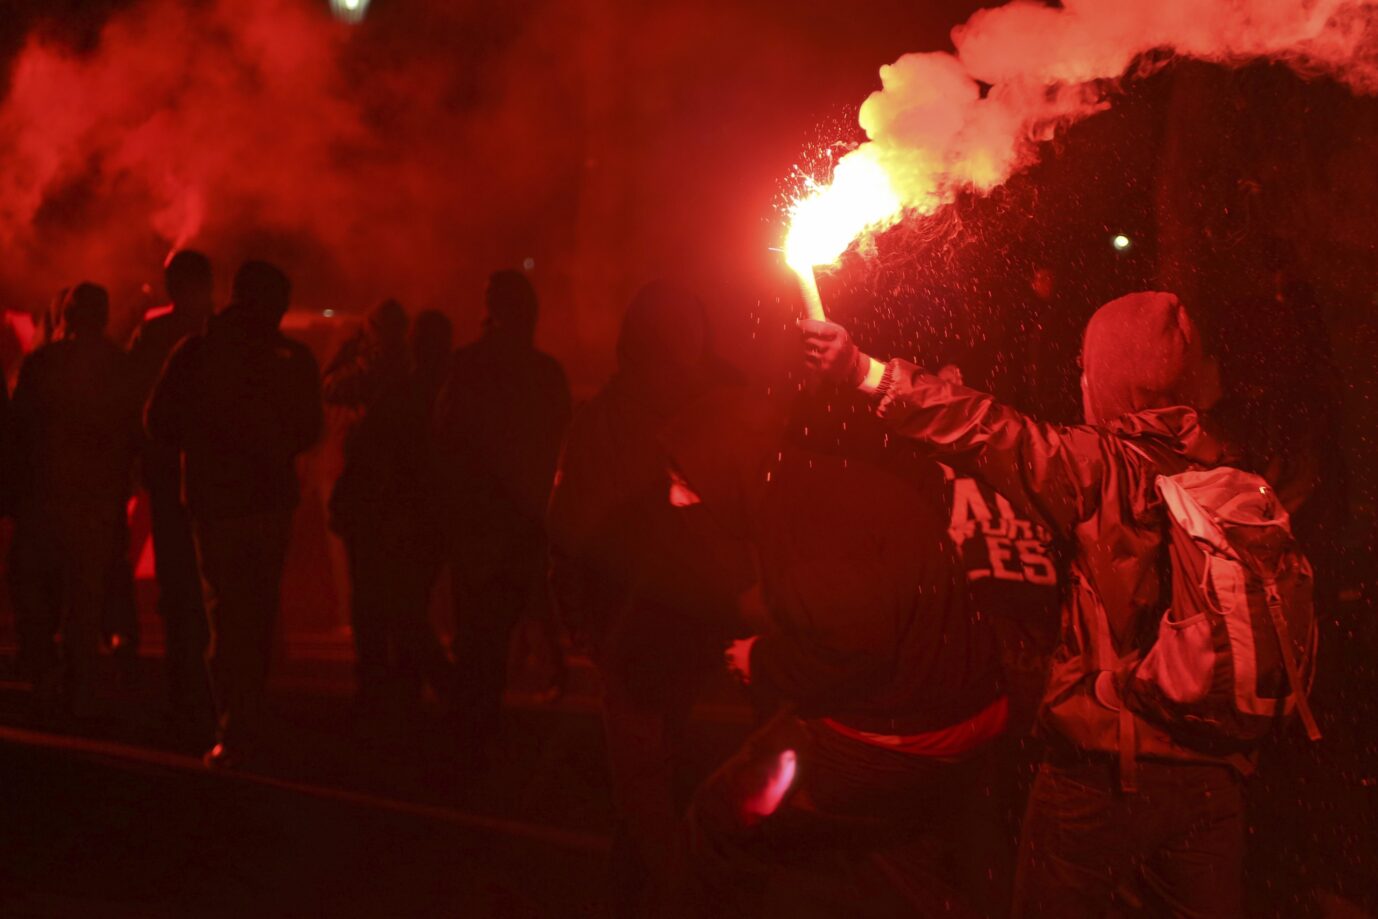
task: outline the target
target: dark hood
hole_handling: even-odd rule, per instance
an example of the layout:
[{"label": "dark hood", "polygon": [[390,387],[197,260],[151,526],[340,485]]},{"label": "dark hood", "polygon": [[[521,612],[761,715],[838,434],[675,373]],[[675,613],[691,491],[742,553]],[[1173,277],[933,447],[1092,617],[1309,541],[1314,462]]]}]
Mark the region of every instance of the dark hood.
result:
[{"label": "dark hood", "polygon": [[724,386],[701,397],[675,416],[659,438],[673,467],[697,494],[718,524],[736,536],[747,534],[769,479],[771,464],[776,462],[783,447],[786,417],[770,400],[739,386]]},{"label": "dark hood", "polygon": [[740,382],[734,370],[712,353],[706,309],[702,301],[689,290],[675,283],[661,280],[647,284],[634,295],[623,320],[617,345],[618,369],[611,383],[612,389],[646,404],[656,414],[667,415],[697,398],[713,386]]}]

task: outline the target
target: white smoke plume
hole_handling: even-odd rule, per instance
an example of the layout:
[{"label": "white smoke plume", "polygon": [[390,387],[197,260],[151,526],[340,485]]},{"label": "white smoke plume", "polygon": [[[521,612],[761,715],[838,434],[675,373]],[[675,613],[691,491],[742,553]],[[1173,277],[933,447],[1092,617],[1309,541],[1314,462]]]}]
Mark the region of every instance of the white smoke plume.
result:
[{"label": "white smoke plume", "polygon": [[[842,184],[849,181],[865,194],[880,169],[894,192],[868,209],[852,203],[841,219],[855,218],[851,234],[884,228],[906,212],[930,213],[964,190],[989,191],[1035,161],[1038,141],[1049,139],[1057,129],[1104,109],[1123,80],[1181,57],[1233,65],[1261,59],[1284,62],[1303,75],[1328,76],[1363,94],[1378,91],[1378,4],[1367,0],[1065,0],[1060,6],[1019,0],[978,12],[951,33],[956,52],[908,53],[880,70],[882,86],[861,107],[858,119],[869,140],[839,160],[834,199],[850,196]],[[840,201],[794,209],[796,217],[818,215],[811,223],[831,225],[831,239],[802,244],[809,252],[798,261],[820,263],[836,258]]]}]

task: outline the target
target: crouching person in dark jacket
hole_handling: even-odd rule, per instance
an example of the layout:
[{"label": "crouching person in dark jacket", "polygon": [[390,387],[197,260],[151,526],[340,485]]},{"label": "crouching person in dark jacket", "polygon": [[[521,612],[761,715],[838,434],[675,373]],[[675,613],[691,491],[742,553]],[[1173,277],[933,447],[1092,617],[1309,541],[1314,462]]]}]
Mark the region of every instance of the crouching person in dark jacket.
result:
[{"label": "crouching person in dark jacket", "polygon": [[278,267],[252,260],[241,267],[234,278],[231,305],[211,319],[204,334],[187,336],[171,355],[145,409],[149,436],[181,450],[188,510],[192,520],[211,633],[208,661],[218,717],[218,742],[206,756],[208,765],[230,766],[259,740],[260,712],[294,510],[300,495],[294,460],[320,437],[323,419],[318,367],[308,348],[278,331],[290,299],[290,283]]},{"label": "crouching person in dark jacket", "polygon": [[778,881],[794,915],[966,914],[965,900],[942,881],[946,830],[983,777],[985,752],[1004,729],[1009,707],[999,685],[993,635],[968,604],[963,572],[948,534],[941,473],[931,462],[900,474],[866,458],[820,452],[797,445],[799,433],[784,439],[770,416],[738,395],[698,405],[665,437],[676,480],[669,500],[682,507],[701,503],[720,528],[749,535],[759,559],[763,633],[731,644],[728,663],[753,690],[780,701],[780,712],[698,790],[689,812],[690,880],[684,898],[691,911],[714,915],[759,915],[763,897]]}]

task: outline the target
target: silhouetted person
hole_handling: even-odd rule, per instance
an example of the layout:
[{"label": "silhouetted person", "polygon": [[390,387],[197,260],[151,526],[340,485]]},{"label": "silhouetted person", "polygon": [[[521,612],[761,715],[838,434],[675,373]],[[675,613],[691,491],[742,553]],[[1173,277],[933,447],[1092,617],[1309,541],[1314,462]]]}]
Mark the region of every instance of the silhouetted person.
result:
[{"label": "silhouetted person", "polygon": [[456,612],[455,658],[459,670],[462,729],[474,743],[474,754],[498,727],[511,632],[520,617],[537,603],[545,585],[546,549],[544,519],[562,436],[571,413],[569,388],[559,363],[533,346],[538,310],[536,292],[520,271],[504,270],[491,275],[486,294],[487,314],[481,339],[456,352],[436,406],[436,446],[451,550],[449,558]]},{"label": "silhouetted person", "polygon": [[[963,902],[948,885],[941,857],[947,836],[984,780],[993,741],[1004,731],[1008,712],[989,623],[970,605],[963,567],[949,538],[941,473],[932,461],[897,468],[845,443],[857,435],[856,424],[838,425],[830,406],[801,402],[789,434],[771,413],[741,392],[698,402],[672,424],[665,441],[678,482],[665,499],[685,513],[703,512],[717,529],[751,539],[759,566],[761,618],[752,636],[731,643],[727,663],[753,691],[785,706],[696,792],[688,814],[693,884],[687,898],[705,916],[758,916],[771,877],[785,871],[809,915],[968,915]],[[818,425],[834,425],[842,452],[815,449],[811,434]]]},{"label": "silhouetted person", "polygon": [[[137,425],[137,408],[125,353],[104,335],[110,306],[105,289],[85,282],[66,293],[58,336],[32,353],[23,364],[12,402],[11,433],[16,467],[17,522],[10,571],[20,635],[21,660],[24,674],[35,682],[40,706],[55,702],[61,693],[71,714],[91,715],[94,698],[94,672],[99,648],[102,611],[118,525],[128,495]],[[53,639],[62,634],[60,655]]]},{"label": "silhouetted person", "polygon": [[318,366],[307,348],[278,331],[290,302],[290,284],[283,271],[266,262],[248,261],[235,274],[230,305],[209,320],[205,333],[188,336],[175,348],[146,406],[146,427],[152,438],[181,450],[187,506],[193,525],[211,637],[208,663],[218,716],[218,742],[207,755],[208,765],[232,765],[261,740],[261,707],[293,514],[300,495],[294,460],[319,438],[323,424]]},{"label": "silhouetted person", "polygon": [[382,706],[393,700],[415,704],[421,688],[427,683],[444,702],[452,702],[455,672],[427,617],[431,592],[442,562],[443,545],[430,456],[431,416],[451,352],[452,327],[448,319],[434,310],[419,314],[406,340],[406,315],[394,301],[387,301],[370,314],[363,336],[347,344],[324,377],[325,401],[354,407],[361,413],[346,434],[344,467],[330,498],[331,524],[347,547],[352,587],[351,609],[360,711],[366,715],[387,715]]},{"label": "silhouetted person", "polygon": [[[666,454],[658,439],[677,411],[701,396],[710,385],[733,375],[710,354],[705,307],[692,293],[668,282],[657,282],[640,289],[628,308],[617,344],[618,372],[575,416],[564,444],[548,517],[554,594],[563,623],[592,657],[600,672],[606,741],[619,823],[613,863],[620,914],[653,916],[663,910],[679,841],[684,799],[675,791],[690,710],[705,676],[720,667],[721,648],[730,637],[721,597],[667,603],[649,581],[658,569],[678,567],[676,520],[665,500],[670,487]],[[734,611],[735,596],[727,596],[725,606]]]},{"label": "silhouetted person", "polygon": [[[180,454],[176,447],[145,438],[140,463],[142,483],[148,492],[158,594],[158,611],[165,626],[165,657],[171,713],[175,724],[194,738],[204,732],[212,711],[205,667],[205,654],[209,638],[191,524],[182,494]],[[213,311],[213,281],[210,260],[200,252],[182,249],[168,261],[163,275],[170,304],[140,324],[131,340],[130,355],[142,400],[147,400],[172,350],[184,337],[203,331]]]}]

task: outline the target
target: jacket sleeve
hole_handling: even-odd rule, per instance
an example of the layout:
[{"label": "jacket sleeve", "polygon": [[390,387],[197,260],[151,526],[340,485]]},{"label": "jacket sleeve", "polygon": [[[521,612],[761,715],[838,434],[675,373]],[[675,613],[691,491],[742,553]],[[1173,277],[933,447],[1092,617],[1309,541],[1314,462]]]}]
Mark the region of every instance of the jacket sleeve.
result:
[{"label": "jacket sleeve", "polygon": [[144,410],[144,428],[151,439],[173,446],[181,447],[186,438],[188,413],[195,412],[193,387],[194,368],[199,359],[199,338],[189,338],[182,341],[171,353],[149,397]]},{"label": "jacket sleeve", "polygon": [[945,381],[906,362],[895,360],[888,366],[877,413],[899,434],[947,452],[966,455],[954,461],[1004,495],[1018,509],[1042,523],[1059,536],[1066,536],[1077,523],[1093,515],[1099,504],[1108,450],[1107,435],[1087,426],[1063,426],[1037,422],[984,393]]}]

